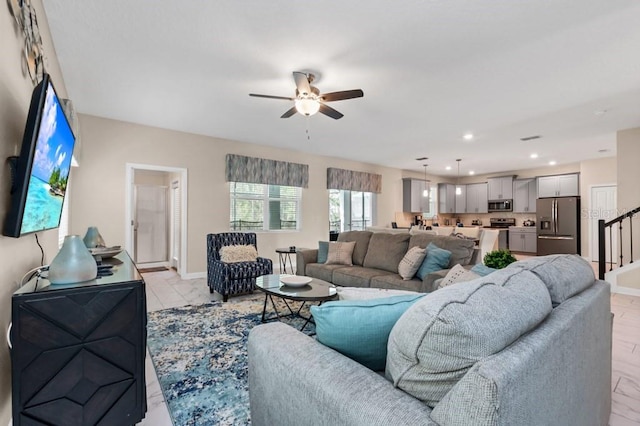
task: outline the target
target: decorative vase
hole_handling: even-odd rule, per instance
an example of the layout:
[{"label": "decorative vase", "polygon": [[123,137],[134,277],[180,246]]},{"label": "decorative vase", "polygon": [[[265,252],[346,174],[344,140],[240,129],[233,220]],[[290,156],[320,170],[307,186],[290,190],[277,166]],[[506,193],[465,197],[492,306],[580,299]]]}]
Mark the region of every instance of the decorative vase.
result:
[{"label": "decorative vase", "polygon": [[62,247],[49,266],[49,271],[48,278],[51,284],[66,284],[82,282],[97,278],[97,265],[95,260],[88,250],[80,236],[76,235],[70,235],[65,237]]},{"label": "decorative vase", "polygon": [[83,239],[84,243],[87,248],[106,247],[105,241],[98,231],[97,227],[92,226],[88,228],[86,233]]}]

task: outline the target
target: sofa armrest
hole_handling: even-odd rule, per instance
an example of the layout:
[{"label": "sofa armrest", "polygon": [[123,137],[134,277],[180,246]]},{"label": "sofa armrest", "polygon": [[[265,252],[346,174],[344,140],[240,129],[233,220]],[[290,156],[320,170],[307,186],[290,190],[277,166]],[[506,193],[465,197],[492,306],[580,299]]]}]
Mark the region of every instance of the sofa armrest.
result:
[{"label": "sofa armrest", "polygon": [[251,329],[248,341],[249,392],[252,424],[257,426],[270,425],[344,425],[362,426],[369,425],[437,425],[430,418],[431,409],[425,404],[393,386],[388,380],[358,363],[321,344],[290,326],[280,323],[268,323]]},{"label": "sofa armrest", "polygon": [[302,250],[298,250],[296,253],[296,275],[306,275],[305,270],[306,272],[306,265],[310,263],[317,263],[318,249],[306,249]]}]

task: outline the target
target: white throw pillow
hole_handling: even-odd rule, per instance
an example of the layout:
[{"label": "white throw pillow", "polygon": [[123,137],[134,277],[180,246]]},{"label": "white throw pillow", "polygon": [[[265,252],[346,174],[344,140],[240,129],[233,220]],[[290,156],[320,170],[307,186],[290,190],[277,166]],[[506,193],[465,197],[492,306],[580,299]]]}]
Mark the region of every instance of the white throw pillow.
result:
[{"label": "white throw pillow", "polygon": [[328,251],[327,260],[325,264],[330,264],[353,265],[352,257],[355,246],[355,241],[351,242],[330,242]]},{"label": "white throw pillow", "polygon": [[466,269],[459,264],[455,264],[443,279],[439,282],[438,288],[442,288],[453,284],[461,282],[470,281],[481,276],[474,272]]},{"label": "white throw pillow", "polygon": [[225,246],[220,249],[220,257],[222,262],[226,263],[249,262],[256,262],[258,255],[256,248],[252,245],[232,245],[230,246]]},{"label": "white throw pillow", "polygon": [[415,246],[408,250],[403,258],[400,262],[398,266],[398,271],[403,280],[411,280],[414,276],[421,265],[426,255],[426,249]]}]

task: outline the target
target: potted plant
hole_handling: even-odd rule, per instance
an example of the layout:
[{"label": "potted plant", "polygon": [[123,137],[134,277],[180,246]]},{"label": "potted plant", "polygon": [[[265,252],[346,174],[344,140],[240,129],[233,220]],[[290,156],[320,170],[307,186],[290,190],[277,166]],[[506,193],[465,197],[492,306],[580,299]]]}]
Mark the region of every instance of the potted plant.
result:
[{"label": "potted plant", "polygon": [[490,252],[485,255],[483,261],[486,266],[496,269],[500,269],[504,268],[517,260],[511,253],[508,249],[499,249]]}]

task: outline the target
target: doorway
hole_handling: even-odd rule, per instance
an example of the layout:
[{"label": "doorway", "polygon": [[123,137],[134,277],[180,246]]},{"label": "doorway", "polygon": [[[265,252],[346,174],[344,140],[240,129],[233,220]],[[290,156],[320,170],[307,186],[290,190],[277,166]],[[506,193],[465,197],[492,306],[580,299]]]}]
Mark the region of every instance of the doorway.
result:
[{"label": "doorway", "polygon": [[182,276],[186,275],[187,256],[186,252],[187,182],[187,169],[173,167],[138,164],[126,164],[126,221],[125,248],[131,254],[136,264],[143,264],[146,268],[161,266],[174,268]]},{"label": "doorway", "polygon": [[[601,219],[608,221],[614,219],[617,215],[616,185],[604,185],[602,186],[592,186],[590,196],[589,222],[591,248],[590,246],[591,259],[594,263],[599,261],[598,250],[599,245],[598,236],[598,220]],[[617,253],[617,233],[613,231],[611,244],[609,244],[609,237],[608,232],[605,236],[606,246],[606,260],[615,264]]]}]

